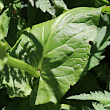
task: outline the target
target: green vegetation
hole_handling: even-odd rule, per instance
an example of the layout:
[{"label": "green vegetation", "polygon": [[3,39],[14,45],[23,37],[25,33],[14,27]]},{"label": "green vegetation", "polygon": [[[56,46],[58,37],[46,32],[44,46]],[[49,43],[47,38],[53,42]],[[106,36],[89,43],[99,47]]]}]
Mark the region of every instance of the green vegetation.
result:
[{"label": "green vegetation", "polygon": [[5,110],[25,110],[23,109],[30,110],[110,110],[110,74],[109,76],[110,70],[109,53],[110,45],[110,8],[108,0],[82,0],[63,0],[7,0],[0,0],[0,109]]}]

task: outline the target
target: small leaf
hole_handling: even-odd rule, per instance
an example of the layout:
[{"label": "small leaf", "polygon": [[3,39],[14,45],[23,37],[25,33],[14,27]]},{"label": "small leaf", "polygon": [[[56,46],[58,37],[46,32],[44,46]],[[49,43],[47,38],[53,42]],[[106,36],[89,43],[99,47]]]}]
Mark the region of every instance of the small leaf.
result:
[{"label": "small leaf", "polygon": [[96,91],[94,92],[90,92],[90,94],[84,94],[86,93],[83,94],[71,96],[66,99],[71,99],[84,100],[95,100],[100,102],[101,103],[106,105],[106,104],[110,103],[110,93],[106,91],[105,90],[103,94],[101,91],[97,91],[99,92]]},{"label": "small leaf", "polygon": [[45,14],[46,11],[52,15],[54,14],[52,11],[52,7],[50,1],[48,0],[37,0],[36,3],[35,3],[37,8],[40,8]]},{"label": "small leaf", "polygon": [[105,13],[110,14],[110,6],[105,6],[107,7],[103,7],[101,11],[103,13]]},{"label": "small leaf", "polygon": [[110,110],[105,108],[104,108],[103,104],[98,103],[94,102],[92,104],[95,109],[96,110]]},{"label": "small leaf", "polygon": [[90,56],[87,66],[88,70],[89,70],[98,65],[99,65],[101,59],[102,60],[105,56],[103,54],[107,46],[110,45],[110,40],[109,42],[110,36],[110,30],[109,32],[110,27],[109,23],[110,21],[109,16],[106,14],[103,15],[102,13],[101,17],[98,29],[98,33],[96,37],[93,42]]},{"label": "small leaf", "polygon": [[110,103],[106,104],[108,105],[104,105],[104,107],[109,107],[110,109]]},{"label": "small leaf", "polygon": [[[63,10],[67,10],[67,7],[63,0],[54,0],[52,1],[50,2],[50,0],[37,0],[35,3],[37,8],[40,8],[45,14],[46,11],[52,15],[56,14],[55,13],[56,8],[55,10],[54,8],[56,5],[57,9],[62,8]],[[51,2],[53,3],[52,5]]]},{"label": "small leaf", "polygon": [[1,15],[0,16],[0,40],[7,36],[7,34],[9,26],[9,19],[6,14],[5,12]]},{"label": "small leaf", "polygon": [[34,8],[34,0],[29,0],[29,1]]},{"label": "small leaf", "polygon": [[65,10],[67,10],[67,7],[63,0],[53,0],[53,2],[56,6],[64,9]]},{"label": "small leaf", "polygon": [[89,70],[94,67],[98,65],[101,59],[102,60],[104,58],[104,57],[105,56],[101,55],[104,51],[105,48],[109,45],[110,45],[110,40],[109,42],[110,36],[108,36],[107,32],[107,28],[105,25],[99,32],[95,39],[94,39],[91,51],[91,53],[89,61],[88,60],[89,64],[88,63],[89,67]]},{"label": "small leaf", "polygon": [[3,0],[0,0],[0,14],[1,12],[4,7],[4,5]]}]

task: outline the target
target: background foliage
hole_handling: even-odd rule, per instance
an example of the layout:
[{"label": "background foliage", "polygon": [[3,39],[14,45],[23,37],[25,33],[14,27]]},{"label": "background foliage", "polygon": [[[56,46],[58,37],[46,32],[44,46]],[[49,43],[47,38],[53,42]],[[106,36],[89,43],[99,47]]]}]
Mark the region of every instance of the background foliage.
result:
[{"label": "background foliage", "polygon": [[[109,51],[110,47],[110,40],[109,42],[110,36],[110,16],[109,14],[110,10],[109,8],[102,11],[105,13],[101,13],[100,21],[97,29],[98,33],[96,37],[93,42],[89,42],[92,46],[90,55],[85,71],[83,71],[82,75],[79,81],[73,86],[71,86],[67,93],[61,99],[56,105],[52,103],[43,104],[35,106],[30,102],[30,98],[29,94],[31,90],[26,93],[27,97],[23,98],[9,98],[8,94],[9,95],[13,97],[15,97],[11,95],[14,93],[10,93],[10,89],[6,89],[5,85],[4,84],[8,83],[6,82],[2,85],[0,85],[0,109],[7,110],[16,110],[14,109],[20,110],[24,109],[24,108],[28,110],[61,110],[59,109],[66,110],[88,110],[93,109],[98,110],[99,107],[102,110],[109,109],[109,102],[107,102],[107,104],[100,102],[100,98],[102,94],[99,92],[101,94],[96,94],[99,99],[95,102],[91,101],[74,100],[73,98],[69,99],[66,98],[73,95],[78,95],[82,93],[86,93],[89,94],[91,90],[92,91],[101,91],[103,92],[105,90],[109,92],[110,90],[110,57],[109,59],[110,53]],[[73,0],[27,0],[0,0],[0,14],[1,12],[0,19],[0,39],[2,42],[0,41],[0,55],[4,55],[0,57],[0,67],[0,71],[2,71],[5,63],[7,60],[5,53],[8,48],[12,48],[12,47],[16,48],[15,44],[17,45],[16,41],[18,40],[23,30],[36,24],[39,24],[57,17],[68,10],[78,7],[93,7],[97,8],[103,6],[109,6],[109,3],[110,4],[108,0],[82,0]],[[27,76],[22,76],[22,78],[26,78],[25,85],[23,86],[27,86],[27,83],[29,83],[34,79],[31,79],[29,75],[25,75]],[[14,69],[15,70],[11,69],[8,71],[12,71],[12,74],[17,73],[18,70]],[[33,89],[36,84],[38,85],[38,82],[37,79],[33,85]],[[31,100],[33,100],[33,96],[35,93],[33,92],[31,96]],[[108,96],[106,100],[110,100],[110,96],[108,93]],[[4,69],[8,68],[6,65]],[[22,74],[25,71],[21,71]],[[92,96],[90,97],[94,97],[94,95]],[[1,54],[2,51],[3,54]],[[91,35],[93,34],[92,32]],[[16,56],[17,58],[17,53]]]}]

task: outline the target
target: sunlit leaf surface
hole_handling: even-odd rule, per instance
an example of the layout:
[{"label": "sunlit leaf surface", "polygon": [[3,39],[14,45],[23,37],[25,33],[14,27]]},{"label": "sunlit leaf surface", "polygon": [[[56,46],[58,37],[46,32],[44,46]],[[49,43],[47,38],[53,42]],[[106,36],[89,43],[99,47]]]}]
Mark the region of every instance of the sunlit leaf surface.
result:
[{"label": "sunlit leaf surface", "polygon": [[[9,74],[8,76],[4,75],[4,78],[2,74],[3,82],[1,83],[9,85],[8,86],[8,92],[10,95],[10,97],[19,96],[26,96],[30,94],[31,92],[30,101],[33,106],[33,104],[37,105],[52,102],[56,104],[65,93],[69,90],[70,86],[76,84],[76,83],[79,79],[82,72],[85,68],[86,64],[88,60],[91,46],[88,41],[93,41],[93,40],[97,33],[97,29],[96,25],[98,25],[100,14],[100,9],[83,7],[84,8],[78,8],[70,10],[64,13],[55,19],[39,24],[33,26],[24,30],[21,36],[17,42],[14,46],[10,53],[11,56],[18,58],[22,60],[31,65],[38,70],[39,70],[41,75],[39,79],[34,79],[34,81],[38,80],[38,83],[34,82],[34,84],[32,83],[33,81],[31,77],[25,74],[25,72],[14,68],[10,68],[9,70]],[[32,94],[31,91],[31,87],[33,87]]]}]

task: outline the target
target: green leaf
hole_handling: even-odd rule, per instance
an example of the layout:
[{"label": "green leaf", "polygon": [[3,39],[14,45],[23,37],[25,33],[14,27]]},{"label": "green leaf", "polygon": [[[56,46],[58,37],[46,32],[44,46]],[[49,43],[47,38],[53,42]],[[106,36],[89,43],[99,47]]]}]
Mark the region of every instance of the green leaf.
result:
[{"label": "green leaf", "polygon": [[56,6],[64,9],[67,10],[67,5],[65,4],[63,0],[53,0],[53,2]]},{"label": "green leaf", "polygon": [[29,1],[34,8],[34,0],[29,0]]},{"label": "green leaf", "polygon": [[[97,33],[97,29],[95,25],[98,25],[100,15],[100,11],[101,9],[82,7],[84,8],[79,8],[73,9],[64,13],[57,18],[37,25],[35,25],[31,28],[26,28],[18,41],[11,51],[10,55],[17,58],[21,59],[35,68],[40,71],[41,75],[39,79],[39,84],[36,84],[33,88],[31,96],[30,101],[33,106],[33,104],[37,105],[46,103],[50,102],[57,103],[64,94],[69,90],[70,86],[70,85],[74,85],[78,80],[87,63],[87,59],[89,58],[90,48],[91,47],[88,42],[91,40],[93,40]],[[18,75],[15,77],[21,80]],[[24,91],[26,94],[25,88],[22,88]],[[14,74],[11,79],[15,78]],[[17,74],[20,74],[18,70]],[[22,85],[25,83],[27,82],[23,82]],[[21,90],[19,85],[18,89],[19,88]],[[16,86],[17,88],[17,84],[15,84]],[[11,86],[13,89],[12,85]],[[16,97],[16,92],[15,95]]]},{"label": "green leaf", "polygon": [[[45,21],[50,20],[52,16],[48,13],[44,13],[39,9],[35,8],[37,7],[32,7],[32,6],[29,2],[28,5],[28,11],[27,9],[28,15],[28,23],[30,27],[33,25],[38,24]],[[38,15],[39,15],[39,16],[38,17]]]},{"label": "green leaf", "polygon": [[[54,7],[55,5],[57,8],[61,8],[65,10],[67,10],[67,7],[63,0],[55,0],[51,1],[51,2],[50,1],[51,0],[37,0],[36,3],[35,3],[37,8],[40,8],[45,14],[46,11],[52,15],[56,14],[55,13],[56,8],[55,10]],[[53,3],[53,5],[50,3],[52,2]]]},{"label": "green leaf", "polygon": [[0,79],[0,84],[5,84],[7,88],[7,92],[10,98],[17,97],[25,97],[29,95],[30,95],[31,91],[32,91],[30,81],[31,83],[32,79],[28,73],[24,73],[26,72],[22,70],[22,71],[18,69],[9,67],[10,66],[5,66],[4,71],[0,72],[0,76],[1,80]]},{"label": "green leaf", "polygon": [[[103,20],[99,21],[102,23],[100,27],[98,29],[98,33],[96,37],[93,42],[91,52],[90,58],[88,62],[88,68],[89,66],[88,70],[89,70],[98,65],[99,65],[101,59],[102,60],[105,56],[101,54],[104,53],[105,49],[109,44],[110,46],[110,40],[109,42],[110,36],[109,28],[110,30],[109,21],[109,17],[106,15],[105,15],[101,17],[103,17]],[[107,24],[104,23],[108,22],[107,23]]]},{"label": "green leaf", "polygon": [[105,13],[110,14],[110,6],[105,6],[107,7],[103,7],[101,11],[103,13]]},{"label": "green leaf", "polygon": [[7,58],[6,54],[8,47],[7,43],[3,43],[5,42],[0,41],[0,71],[2,71],[6,62],[7,62]]},{"label": "green leaf", "polygon": [[67,104],[61,104],[61,109],[66,110],[76,110],[76,108]]},{"label": "green leaf", "polygon": [[0,16],[0,40],[7,36],[7,34],[9,26],[9,19],[6,14],[5,12],[1,15]]},{"label": "green leaf", "polygon": [[93,45],[92,46],[90,58],[88,62],[89,62],[89,70],[94,67],[98,65],[101,59],[102,60],[104,58],[104,57],[105,56],[101,55],[104,51],[104,50],[110,43],[107,38],[105,42],[103,42],[103,41],[105,37],[107,29],[106,25],[105,27],[102,28],[99,32],[97,36],[93,42]]},{"label": "green leaf", "polygon": [[104,109],[104,105],[96,102],[93,102],[92,104],[95,109],[96,110],[110,110],[105,108]]},{"label": "green leaf", "polygon": [[4,5],[3,0],[0,0],[0,14],[1,12],[4,7]]},{"label": "green leaf", "polygon": [[27,23],[24,22],[23,24],[23,19],[21,19],[21,5],[20,0],[7,0],[9,1],[5,0],[4,1],[4,2],[6,6],[4,7],[9,7],[6,9],[8,9],[6,13],[7,13],[7,17],[11,18],[10,19],[8,30],[8,33],[6,38],[5,38],[9,45],[12,47],[18,39],[18,35],[17,35],[19,32],[21,28],[21,24],[23,28],[24,23],[25,24]]},{"label": "green leaf", "polygon": [[83,94],[71,96],[66,99],[70,99],[83,100],[94,100],[98,101],[103,104],[106,105],[109,103],[110,103],[110,92],[104,91],[104,93],[103,93],[100,91],[97,92],[98,91],[93,92],[90,92],[90,94],[84,94],[86,93]]},{"label": "green leaf", "polygon": [[110,103],[106,105],[103,106],[105,107],[109,107],[110,109]]},{"label": "green leaf", "polygon": [[46,11],[52,15],[54,14],[52,11],[52,7],[50,1],[48,0],[37,0],[36,3],[35,3],[37,8],[40,8],[45,14]]},{"label": "green leaf", "polygon": [[17,17],[12,18],[10,19],[9,28],[8,34],[6,38],[5,38],[7,42],[8,42],[11,47],[15,44],[18,39],[18,35],[20,32],[20,30],[21,32],[24,25],[25,23],[26,25],[25,20],[24,22],[21,18]]}]

